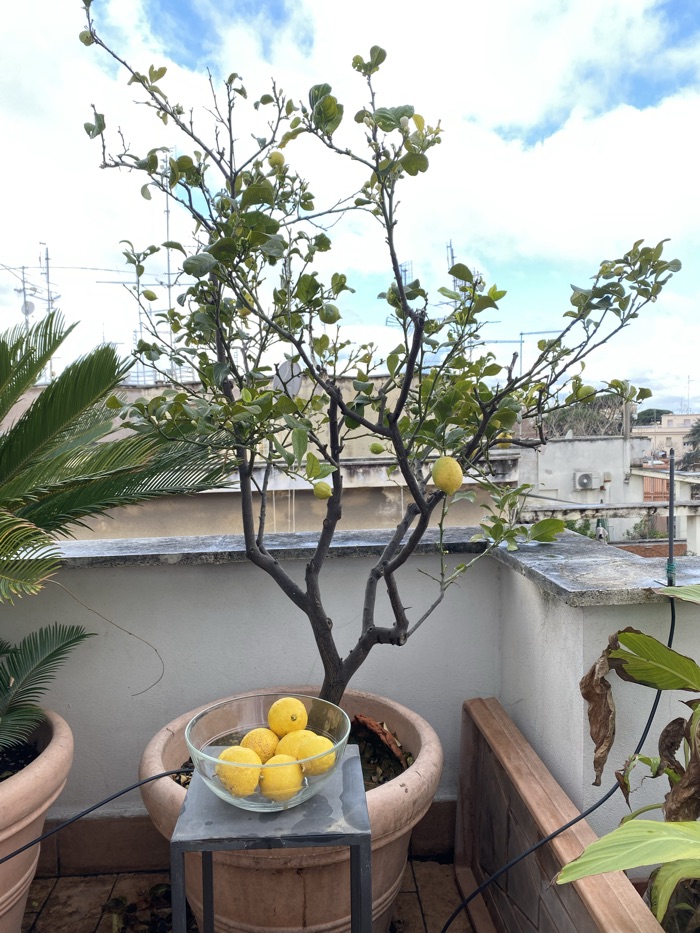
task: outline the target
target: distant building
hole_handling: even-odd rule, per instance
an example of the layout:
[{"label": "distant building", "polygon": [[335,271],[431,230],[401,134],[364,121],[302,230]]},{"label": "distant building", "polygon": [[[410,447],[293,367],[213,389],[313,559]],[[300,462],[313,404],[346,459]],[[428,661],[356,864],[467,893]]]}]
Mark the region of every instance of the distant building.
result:
[{"label": "distant building", "polygon": [[644,445],[644,459],[650,463],[654,461],[666,461],[672,447],[678,461],[684,454],[684,439],[696,421],[700,420],[700,413],[684,413],[682,414],[666,414],[661,416],[661,422],[653,424],[637,425],[632,426],[632,434],[637,437],[644,437],[649,439],[648,443]]}]

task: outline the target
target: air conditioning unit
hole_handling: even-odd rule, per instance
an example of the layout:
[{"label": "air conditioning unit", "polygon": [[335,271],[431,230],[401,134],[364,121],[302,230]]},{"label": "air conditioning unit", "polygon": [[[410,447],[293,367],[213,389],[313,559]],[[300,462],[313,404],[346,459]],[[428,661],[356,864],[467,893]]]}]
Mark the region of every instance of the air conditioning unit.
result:
[{"label": "air conditioning unit", "polygon": [[574,489],[580,490],[593,489],[598,489],[604,484],[600,473],[585,471],[587,472],[578,472],[574,473],[573,480]]}]

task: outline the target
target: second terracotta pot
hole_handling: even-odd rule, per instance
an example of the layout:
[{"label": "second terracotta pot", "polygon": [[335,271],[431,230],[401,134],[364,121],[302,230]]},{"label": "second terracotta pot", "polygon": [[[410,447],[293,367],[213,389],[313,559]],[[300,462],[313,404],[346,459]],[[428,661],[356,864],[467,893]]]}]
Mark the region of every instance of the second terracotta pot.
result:
[{"label": "second terracotta pot", "polygon": [[[326,848],[216,852],[214,859],[215,933],[278,933],[305,930],[320,933],[350,933],[349,854],[347,847]],[[407,708],[384,697],[348,689],[340,705],[353,717],[358,712],[387,724],[414,758],[414,763],[401,776],[368,792],[367,798],[372,834],[373,933],[386,933],[405,868],[412,829],[426,813],[434,797],[441,776],[443,756],[439,738],[428,722]],[[196,709],[171,722],[152,739],[143,754],[140,771],[141,778],[180,766],[188,757],[183,731]],[[143,786],[142,795],[154,825],[167,838],[171,837],[186,792],[168,777]],[[201,924],[201,894],[200,855],[190,854],[187,860],[187,898]],[[314,694],[318,688],[285,686],[246,693],[288,692]]]}]

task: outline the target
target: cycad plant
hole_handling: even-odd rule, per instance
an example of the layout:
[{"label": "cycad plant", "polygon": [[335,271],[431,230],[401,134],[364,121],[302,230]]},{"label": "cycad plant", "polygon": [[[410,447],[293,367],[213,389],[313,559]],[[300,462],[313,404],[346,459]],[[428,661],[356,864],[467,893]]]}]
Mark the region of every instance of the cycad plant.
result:
[{"label": "cycad plant", "polygon": [[[114,413],[107,403],[132,363],[120,359],[111,346],[99,346],[70,365],[51,381],[0,436],[0,603],[5,611],[14,598],[36,593],[60,566],[60,552],[55,538],[88,518],[117,506],[136,503],[156,497],[200,491],[223,483],[224,470],[205,449],[185,444],[164,444],[156,437],[137,436],[109,439]],[[88,636],[80,626],[55,626],[33,633],[15,647],[0,638],[0,750],[25,739],[37,722],[37,699],[71,649]],[[51,313],[29,330],[19,326],[0,335],[0,422],[4,421],[39,377],[75,325],[66,327],[60,313]]]},{"label": "cycad plant", "polygon": [[67,626],[56,624],[29,634],[16,647],[0,638],[0,752],[25,742],[43,718],[43,712],[39,704],[40,698],[55,675],[59,667],[73,648],[90,636],[80,625]]}]

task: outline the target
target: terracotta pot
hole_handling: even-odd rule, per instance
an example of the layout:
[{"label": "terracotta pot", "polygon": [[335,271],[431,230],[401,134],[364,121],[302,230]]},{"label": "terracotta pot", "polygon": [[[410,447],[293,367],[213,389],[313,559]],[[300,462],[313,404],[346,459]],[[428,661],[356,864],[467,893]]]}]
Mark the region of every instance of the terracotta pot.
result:
[{"label": "terracotta pot", "polygon": [[[37,759],[17,774],[0,783],[0,859],[41,835],[46,812],[64,787],[73,760],[73,737],[68,724],[57,713],[47,712],[46,720],[39,729],[36,736],[41,752]],[[20,933],[29,888],[34,876],[41,846],[35,845],[19,855],[0,865],[0,933]]]},{"label": "terracotta pot", "polygon": [[[275,931],[313,930],[317,933],[345,933],[350,930],[349,875],[349,853],[347,847],[314,849],[234,851],[214,855],[215,933],[269,933]],[[368,792],[367,798],[372,834],[373,933],[385,933],[391,920],[393,904],[401,886],[412,828],[426,813],[436,792],[442,769],[442,749],[437,734],[423,718],[390,699],[348,689],[341,703],[351,718],[359,712],[386,723],[414,757],[414,764],[398,778]],[[141,778],[180,766],[188,757],[183,731],[196,709],[174,720],[154,737],[143,753],[140,771]],[[167,777],[142,787],[143,800],[156,827],[167,839],[171,837],[186,791]],[[187,855],[187,898],[201,924],[201,880],[198,854]],[[275,692],[315,693],[319,688],[295,687],[274,688]],[[267,689],[248,693],[271,692]]]}]

